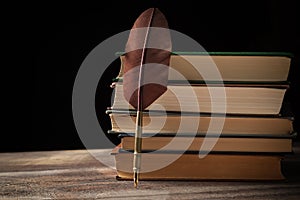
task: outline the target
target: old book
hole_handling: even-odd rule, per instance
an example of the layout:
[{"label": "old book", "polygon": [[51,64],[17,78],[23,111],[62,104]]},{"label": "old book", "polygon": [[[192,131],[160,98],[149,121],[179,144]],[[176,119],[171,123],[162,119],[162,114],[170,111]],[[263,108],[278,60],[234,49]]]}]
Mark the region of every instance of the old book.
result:
[{"label": "old book", "polygon": [[[289,86],[287,79],[292,55],[288,53],[260,52],[178,52],[171,55],[171,66],[169,72],[168,90],[153,104],[147,108],[143,121],[143,144],[140,180],[280,180],[285,179],[281,172],[281,160],[285,154],[292,153],[292,135],[293,131],[291,118],[286,118],[281,115],[285,94]],[[119,180],[132,180],[133,146],[133,137],[122,135],[124,133],[134,133],[135,115],[134,110],[125,100],[123,96],[122,79],[122,61],[117,83],[115,85],[112,109],[109,113],[112,124],[112,134],[122,134],[120,148],[114,153]],[[203,158],[199,158],[199,150],[204,141],[204,136],[209,135],[205,141],[214,143],[217,133],[216,126],[209,129],[210,121],[224,119],[224,125],[219,140],[212,151],[201,149],[208,154]],[[208,78],[201,75],[212,67],[217,67],[222,80],[216,79],[212,76]],[[179,158],[161,167],[170,157]],[[164,146],[164,151],[154,151]],[[196,131],[191,127],[196,124]],[[174,142],[175,133],[178,140]],[[123,55],[119,54],[121,61]],[[186,146],[191,141],[191,145]]]},{"label": "old book", "polygon": [[[199,84],[188,85],[184,84],[169,84],[166,92],[157,99],[155,103],[145,109],[152,110],[161,110],[161,105],[165,111],[193,112],[212,113],[245,114],[272,115],[278,115],[280,111],[284,97],[288,87],[288,84],[278,85],[274,85],[271,87],[245,85],[244,84],[228,85],[221,86],[218,84],[205,85]],[[115,109],[133,109],[125,99],[123,95],[123,86],[121,82],[115,85],[115,90],[112,108]]]},{"label": "old book", "polygon": [[[268,81],[272,82],[277,81],[286,81],[289,72],[291,59],[293,55],[287,52],[174,52],[170,61],[170,67],[175,70],[169,70],[169,80],[179,80],[184,77],[187,80],[204,80],[200,73],[211,68],[217,68],[221,76],[223,81]],[[123,63],[122,61],[124,57],[122,53],[118,53],[121,61],[121,68],[119,77],[123,77]],[[209,79],[205,79],[207,81],[217,80],[212,77]]]},{"label": "old book", "polygon": [[[216,152],[262,152],[285,153],[292,153],[292,136],[284,136],[275,138],[251,137],[253,138],[245,137],[221,137],[217,138],[213,137],[198,137],[180,136],[176,135],[177,137],[172,136],[160,135],[156,135],[152,137],[146,137],[144,134],[142,145],[142,149],[146,151],[164,150],[165,151],[199,151],[204,141],[206,145],[202,147],[202,151],[210,151],[210,149],[206,149],[214,144],[215,144],[211,150],[211,151]],[[121,138],[121,148],[125,150],[133,150],[134,146],[134,137],[124,134]]]},{"label": "old book", "polygon": [[[256,116],[216,115],[215,116],[202,114],[196,115],[193,113],[173,113],[167,112],[167,114],[158,112],[148,113],[150,112],[145,112],[143,118],[143,129],[144,133],[155,134],[159,133],[168,135],[166,134],[180,133],[189,134],[192,132],[198,135],[211,134],[211,135],[218,131],[215,126],[210,126],[210,122],[214,120],[218,123],[223,123],[221,133],[222,135],[235,136],[235,135],[254,136],[260,135],[261,136],[270,137],[284,135],[289,135],[293,133],[293,118],[289,117],[276,117]],[[121,132],[132,133],[135,131],[136,111],[130,111],[128,112],[120,110],[107,110],[106,113],[109,114],[111,121],[111,132],[119,133]],[[196,124],[197,128],[192,128]]]},{"label": "old book", "polygon": [[[165,152],[167,153],[142,153],[141,162],[141,167],[140,180],[283,180],[285,178],[281,170],[281,165],[282,155],[277,154],[271,155],[255,154],[257,155],[245,154],[246,155],[238,154],[208,154],[203,158],[199,158],[199,154],[195,153],[186,153],[179,155]],[[131,180],[133,176],[132,171],[133,153],[127,152],[122,152],[122,150],[114,154],[115,157],[117,174],[119,180]],[[178,156],[179,158],[168,164],[166,163],[162,168],[162,163],[171,158],[169,156]]]}]

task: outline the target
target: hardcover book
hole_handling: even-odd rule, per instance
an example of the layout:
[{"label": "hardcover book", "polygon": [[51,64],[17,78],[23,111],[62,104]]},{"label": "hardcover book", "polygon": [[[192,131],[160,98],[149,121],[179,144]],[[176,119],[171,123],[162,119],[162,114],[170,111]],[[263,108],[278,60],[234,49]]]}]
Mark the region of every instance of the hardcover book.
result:
[{"label": "hardcover book", "polygon": [[[173,155],[169,152],[163,153],[142,153],[141,162],[141,167],[142,171],[140,175],[140,180],[236,180],[248,181],[251,180],[283,180],[285,178],[282,172],[281,161],[284,155],[276,154],[272,155],[250,154],[208,154],[203,158],[199,158],[198,152],[188,152],[181,155]],[[113,154],[114,154],[116,162],[117,176],[117,180],[132,180],[133,174],[132,172],[133,154],[129,152],[118,149],[117,148]],[[180,156],[175,161],[161,168],[162,163],[171,156]],[[150,170],[150,168],[157,168],[157,170]]]},{"label": "hardcover book", "polygon": [[[169,111],[188,112],[217,113],[240,114],[277,115],[279,114],[285,94],[288,88],[288,85],[274,85],[271,87],[244,85],[241,84],[233,86],[232,85],[228,86],[225,83],[224,87],[212,84],[210,85],[168,85],[166,92],[156,100],[155,104],[150,105],[147,109],[152,110],[158,110],[156,104],[163,106],[165,110]],[[115,93],[112,108],[117,110],[120,109],[133,109],[133,107],[125,100],[123,92],[123,87],[122,83],[117,83],[115,86]],[[219,95],[211,95],[214,94],[221,94]]]},{"label": "hardcover book", "polygon": [[[171,56],[170,63],[170,67],[174,69],[169,71],[169,80],[178,80],[182,79],[175,71],[179,72],[187,80],[204,80],[199,71],[200,72],[208,68],[214,67],[216,66],[224,82],[225,81],[267,81],[269,82],[286,81],[289,72],[291,60],[294,55],[288,52],[174,52]],[[119,77],[123,77],[123,62],[124,56],[122,52],[116,53],[121,58],[121,67]],[[212,80],[205,80],[206,81],[214,81]]]},{"label": "hardcover book", "polygon": [[[286,92],[289,88],[289,82],[287,82],[292,54],[284,52],[174,52],[171,56],[167,90],[155,102],[144,110],[143,124],[142,155],[140,180],[281,180],[285,178],[281,171],[281,161],[286,154],[292,154],[293,139],[296,134],[293,130],[293,118],[282,114]],[[118,178],[122,180],[131,180],[132,176],[134,140],[132,136],[135,131],[136,112],[134,108],[130,106],[124,98],[123,89],[123,64],[124,55],[120,52],[121,68],[115,84],[113,100],[111,109],[107,110],[111,120],[112,128],[108,133],[121,135],[121,144],[115,149],[114,153]],[[223,80],[212,79],[204,79],[199,72],[207,69],[216,66]],[[198,157],[201,145],[205,142],[214,148],[203,158]],[[149,167],[157,167],[171,156],[177,156],[177,159],[160,169],[146,172]],[[222,120],[224,124],[220,134],[209,124],[214,120]],[[221,95],[211,96],[214,92]],[[183,76],[179,76],[174,71],[178,72]],[[172,141],[173,145],[169,145]]]},{"label": "hardcover book", "polygon": [[[289,135],[293,133],[293,117],[283,116],[277,116],[275,117],[251,115],[246,116],[234,115],[218,115],[191,113],[179,113],[169,112],[165,113],[157,112],[144,112],[143,122],[144,126],[143,129],[144,133],[155,134],[164,134],[166,135],[174,133],[188,134],[191,133],[191,127],[194,127],[196,122],[197,127],[195,131],[197,135],[202,135],[209,134],[213,135],[216,129],[209,125],[212,120],[218,121],[223,123],[221,134],[231,136],[250,136],[254,137],[260,135],[267,137],[285,135]],[[112,110],[108,110],[105,112],[109,115],[111,122],[111,128],[110,132],[118,133],[122,132],[131,133],[135,131],[136,111]]]}]

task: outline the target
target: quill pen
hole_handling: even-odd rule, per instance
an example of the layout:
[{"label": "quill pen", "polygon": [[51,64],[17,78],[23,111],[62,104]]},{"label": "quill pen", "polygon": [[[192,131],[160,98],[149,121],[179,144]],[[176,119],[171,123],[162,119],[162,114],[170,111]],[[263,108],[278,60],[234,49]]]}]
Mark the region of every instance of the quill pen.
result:
[{"label": "quill pen", "polygon": [[138,183],[141,164],[142,138],[143,114],[143,110],[149,106],[167,90],[168,72],[168,68],[171,52],[171,39],[170,32],[168,28],[168,24],[166,19],[162,12],[156,8],[149,8],[140,15],[136,20],[130,32],[126,46],[124,58],[123,62],[124,66],[123,85],[123,93],[125,98],[137,111],[135,135],[134,155],[133,172],[134,186],[137,187]]}]

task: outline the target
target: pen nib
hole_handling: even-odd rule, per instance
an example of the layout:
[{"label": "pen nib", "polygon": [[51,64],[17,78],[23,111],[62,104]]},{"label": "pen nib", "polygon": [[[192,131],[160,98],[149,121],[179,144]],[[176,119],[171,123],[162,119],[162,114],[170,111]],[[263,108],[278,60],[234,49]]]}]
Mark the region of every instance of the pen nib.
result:
[{"label": "pen nib", "polygon": [[135,172],[134,175],[134,187],[137,188],[138,184],[138,173]]}]

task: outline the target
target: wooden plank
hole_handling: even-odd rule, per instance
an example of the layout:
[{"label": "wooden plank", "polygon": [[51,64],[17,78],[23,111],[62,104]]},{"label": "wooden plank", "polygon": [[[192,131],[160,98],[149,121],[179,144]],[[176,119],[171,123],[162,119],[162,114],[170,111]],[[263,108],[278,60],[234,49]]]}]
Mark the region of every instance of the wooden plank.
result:
[{"label": "wooden plank", "polygon": [[[299,199],[300,195],[300,184],[299,180],[290,181],[268,182],[236,182],[198,181],[141,181],[139,189],[134,189],[132,181],[117,181],[115,170],[106,166],[93,157],[85,150],[72,150],[68,151],[21,152],[15,153],[0,153],[0,199],[20,199],[24,198],[31,199],[121,199],[188,199],[196,198],[209,199],[225,199],[229,198],[246,199]],[[93,150],[95,155],[100,155],[108,150]],[[296,159],[289,158],[295,162]]]}]

